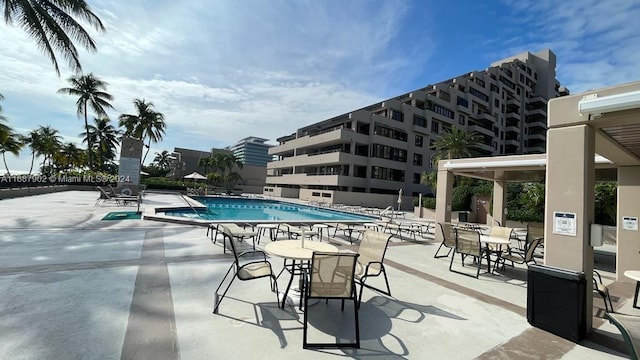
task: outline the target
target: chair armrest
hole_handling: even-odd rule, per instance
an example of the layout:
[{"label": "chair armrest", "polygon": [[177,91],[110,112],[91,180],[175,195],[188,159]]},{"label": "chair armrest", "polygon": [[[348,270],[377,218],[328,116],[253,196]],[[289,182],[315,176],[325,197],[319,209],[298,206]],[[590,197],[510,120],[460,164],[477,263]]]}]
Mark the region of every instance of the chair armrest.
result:
[{"label": "chair armrest", "polygon": [[258,254],[262,254],[263,257],[266,262],[266,254],[264,251],[260,250],[249,250],[243,252],[238,255],[238,258],[242,257],[246,255],[260,253]]}]

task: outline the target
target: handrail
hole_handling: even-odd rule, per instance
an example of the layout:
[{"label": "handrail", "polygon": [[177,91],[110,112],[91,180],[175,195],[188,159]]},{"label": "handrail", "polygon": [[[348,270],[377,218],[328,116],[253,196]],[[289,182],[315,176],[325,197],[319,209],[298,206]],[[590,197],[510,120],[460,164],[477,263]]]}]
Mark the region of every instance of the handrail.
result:
[{"label": "handrail", "polygon": [[193,210],[196,215],[199,215],[198,211],[194,208],[192,204],[185,198],[184,194],[181,193],[179,194],[184,202]]},{"label": "handrail", "polygon": [[383,216],[389,211],[393,212],[394,210],[393,206],[388,206],[388,207],[384,209],[384,210],[380,212],[379,216]]}]

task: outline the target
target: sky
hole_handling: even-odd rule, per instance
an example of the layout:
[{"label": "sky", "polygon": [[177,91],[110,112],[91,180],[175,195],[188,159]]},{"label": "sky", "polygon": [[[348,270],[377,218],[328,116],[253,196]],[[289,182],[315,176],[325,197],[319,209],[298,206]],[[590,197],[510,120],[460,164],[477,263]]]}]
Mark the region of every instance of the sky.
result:
[{"label": "sky", "polygon": [[[248,136],[264,137],[275,145],[278,137],[292,134],[299,128],[472,71],[486,69],[492,62],[527,51],[534,52],[549,48],[557,55],[557,79],[574,94],[589,90],[640,80],[640,2],[636,0],[489,0],[485,1],[377,0],[228,0],[206,1],[131,0],[127,1],[87,0],[107,29],[105,34],[90,30],[98,49],[95,53],[81,51],[80,59],[85,74],[91,73],[109,83],[107,91],[115,97],[109,116],[117,127],[119,114],[134,114],[133,99],[152,101],[156,110],[164,114],[167,126],[163,141],[152,145],[147,164],[155,153],[180,147],[206,151],[231,145]],[[57,93],[73,74],[62,57],[58,56],[62,75],[57,76],[51,63],[22,29],[0,22],[0,92],[5,98],[0,104],[10,127],[23,134],[40,126],[50,125],[63,135],[63,141],[80,143],[79,134],[84,131],[84,122],[76,115],[75,98]],[[18,172],[28,172],[31,160],[30,150],[26,147],[18,157],[8,154],[6,158],[9,168]]]}]

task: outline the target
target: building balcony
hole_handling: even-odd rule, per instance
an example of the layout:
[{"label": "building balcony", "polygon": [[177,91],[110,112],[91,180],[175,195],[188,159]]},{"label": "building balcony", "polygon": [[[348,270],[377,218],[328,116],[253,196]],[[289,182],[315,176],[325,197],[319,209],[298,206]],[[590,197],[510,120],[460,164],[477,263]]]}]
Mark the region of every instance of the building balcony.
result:
[{"label": "building balcony", "polygon": [[546,130],[547,129],[547,125],[545,121],[541,120],[537,120],[535,121],[527,122],[526,125],[526,127],[530,129],[531,132],[534,129],[542,129]]},{"label": "building balcony", "polygon": [[505,140],[504,143],[505,146],[514,146],[518,147],[520,146],[520,142],[516,139],[508,139],[510,140]]},{"label": "building balcony", "polygon": [[504,128],[505,133],[513,133],[520,134],[521,130],[518,126],[508,126]]},{"label": "building balcony", "polygon": [[360,156],[338,151],[333,151],[331,152],[316,154],[307,154],[289,157],[285,159],[274,161],[267,163],[267,169],[277,169],[290,168],[298,166],[318,166],[322,165],[345,164],[362,163],[367,161],[366,156]]},{"label": "building balcony", "polygon": [[545,142],[546,140],[546,134],[540,133],[531,133],[525,137],[528,141],[539,140],[537,141]]},{"label": "building balcony", "polygon": [[303,136],[289,141],[283,144],[269,148],[268,155],[280,155],[289,153],[297,149],[305,149],[323,146],[328,146],[336,144],[355,142],[368,142],[368,135],[360,134],[350,129],[346,129],[337,129],[326,132],[322,132],[318,134]]},{"label": "building balcony", "polygon": [[547,115],[545,110],[538,108],[531,108],[526,110],[525,115],[529,117],[541,117],[546,118]]},{"label": "building balcony", "polygon": [[546,152],[546,148],[544,146],[538,145],[536,146],[529,146],[525,148],[527,154],[537,154],[544,153]]},{"label": "building balcony", "polygon": [[469,132],[470,131],[474,131],[480,134],[486,135],[491,137],[495,136],[495,134],[491,128],[491,130],[484,127],[480,125],[472,125],[468,127]]},{"label": "building balcony", "polygon": [[290,174],[279,176],[267,176],[265,183],[266,186],[273,185],[298,185],[302,187],[307,187],[312,185],[319,186],[355,186],[362,187],[366,186],[367,180],[366,178],[361,178],[342,175],[332,175],[310,174]]}]

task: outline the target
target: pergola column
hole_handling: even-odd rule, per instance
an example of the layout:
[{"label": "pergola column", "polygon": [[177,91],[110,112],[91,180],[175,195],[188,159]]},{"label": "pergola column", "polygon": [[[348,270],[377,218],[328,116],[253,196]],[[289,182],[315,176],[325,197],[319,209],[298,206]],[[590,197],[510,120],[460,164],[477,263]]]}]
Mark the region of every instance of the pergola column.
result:
[{"label": "pergola column", "polygon": [[590,244],[590,226],[594,220],[594,188],[595,168],[594,164],[595,146],[595,130],[587,124],[550,128],[547,133],[546,203],[545,220],[545,239],[544,264],[576,271],[583,271],[587,280],[586,315],[587,332],[592,328],[592,290],[593,250]]},{"label": "pergola column", "polygon": [[640,167],[636,166],[618,167],[617,211],[617,243],[616,272],[617,280],[627,282],[635,282],[623,275],[626,270],[638,270],[640,262],[640,231],[631,229],[630,222],[625,230],[623,218],[625,217],[638,219],[640,212],[640,202],[636,200],[640,198]]},{"label": "pergola column", "polygon": [[[451,209],[454,175],[450,172],[439,167],[437,175],[436,208],[436,222],[443,223],[451,222]],[[436,230],[436,241],[442,241],[440,232]]]},{"label": "pergola column", "polygon": [[[502,226],[506,226],[506,212],[505,212],[507,196],[507,182],[502,180],[496,180],[493,185],[492,210],[492,215],[493,219],[499,221]],[[490,224],[492,226],[496,224]]]}]

